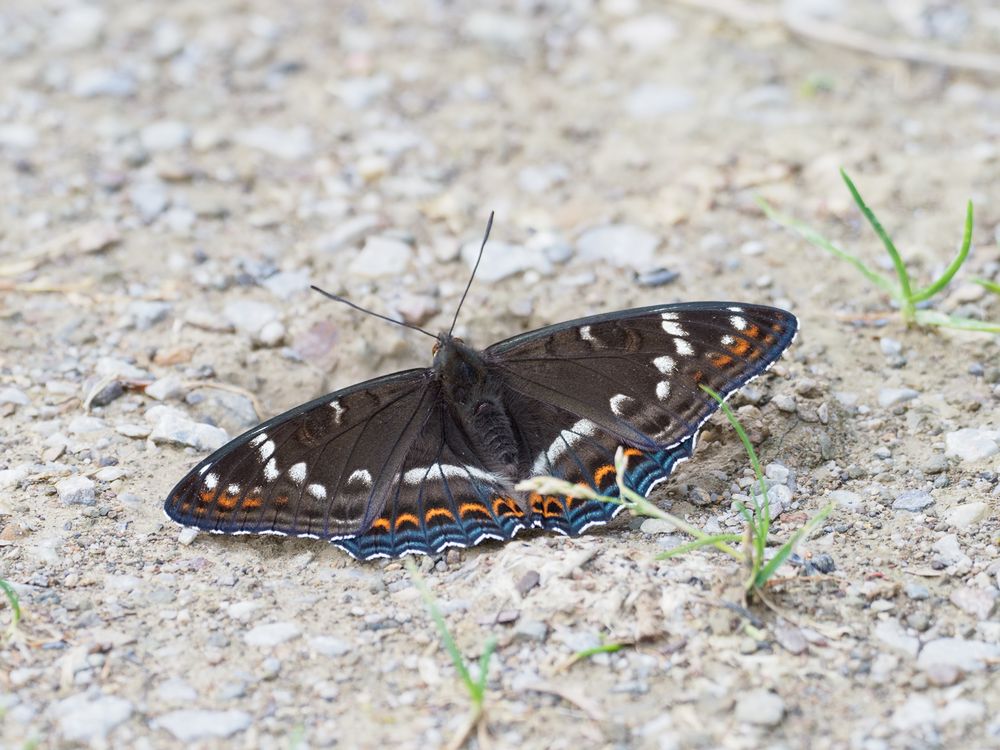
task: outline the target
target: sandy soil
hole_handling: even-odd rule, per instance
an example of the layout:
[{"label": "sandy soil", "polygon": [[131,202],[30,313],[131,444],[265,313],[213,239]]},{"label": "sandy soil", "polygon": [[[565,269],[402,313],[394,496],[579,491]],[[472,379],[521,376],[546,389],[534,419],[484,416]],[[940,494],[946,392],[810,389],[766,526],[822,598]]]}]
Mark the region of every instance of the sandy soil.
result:
[{"label": "sandy soil", "polygon": [[[161,513],[165,493],[219,439],[289,407],[356,380],[429,362],[428,341],[328,302],[305,289],[310,282],[435,329],[447,324],[470,269],[460,248],[479,239],[490,208],[498,212],[489,254],[463,313],[461,333],[480,345],[544,324],[603,310],[678,300],[727,299],[779,304],[800,316],[802,334],[779,366],[735,401],[790,502],[774,530],[783,539],[830,500],[838,507],[801,552],[810,570],[787,565],[771,593],[784,618],[767,609],[738,610],[738,566],[711,552],[656,563],[653,556],[681,539],[659,526],[630,519],[578,540],[533,536],[422,562],[461,650],[473,661],[491,635],[499,639],[487,696],[489,746],[539,748],[972,748],[1000,746],[999,578],[1000,356],[997,336],[908,331],[858,273],[767,222],[752,200],[761,194],[884,267],[880,249],[858,218],[836,172],[847,167],[924,280],[946,265],[958,240],[966,198],[976,202],[977,222],[971,267],[936,304],[940,310],[1000,319],[1000,304],[967,283],[971,273],[1000,280],[1000,78],[884,60],[685,6],[636,0],[466,3],[201,2],[14,3],[0,5],[0,571],[26,607],[21,640],[0,643],[0,743],[6,747],[442,747],[465,720],[466,697],[400,562],[358,563],[321,542],[183,535]],[[875,36],[937,48],[1000,52],[1000,15],[991,2],[789,2]],[[745,458],[732,431],[714,419],[692,460],[655,494],[657,502],[707,529],[735,528],[732,497],[750,484]],[[567,656],[606,640],[637,645],[564,668]],[[658,268],[680,273],[666,286],[640,285]]]}]

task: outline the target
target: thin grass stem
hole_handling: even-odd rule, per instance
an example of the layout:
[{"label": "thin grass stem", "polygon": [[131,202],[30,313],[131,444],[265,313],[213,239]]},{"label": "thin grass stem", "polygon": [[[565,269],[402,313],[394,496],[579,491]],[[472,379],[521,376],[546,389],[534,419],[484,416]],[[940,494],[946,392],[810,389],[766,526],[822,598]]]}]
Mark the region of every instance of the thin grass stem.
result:
[{"label": "thin grass stem", "polygon": [[967,205],[967,211],[962,242],[958,253],[941,277],[928,286],[914,293],[911,297],[911,301],[915,303],[929,299],[935,295],[947,285],[967,259],[971,246],[973,227],[973,205],[970,200]]}]

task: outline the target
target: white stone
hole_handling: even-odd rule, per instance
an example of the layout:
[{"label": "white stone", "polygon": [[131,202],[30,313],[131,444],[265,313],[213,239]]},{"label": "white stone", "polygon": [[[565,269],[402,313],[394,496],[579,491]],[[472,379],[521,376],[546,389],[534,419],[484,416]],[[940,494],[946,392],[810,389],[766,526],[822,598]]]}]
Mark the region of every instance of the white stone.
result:
[{"label": "white stone", "polygon": [[647,83],[640,85],[627,95],[624,104],[624,111],[634,118],[642,120],[649,120],[692,110],[697,100],[692,92],[685,88]]},{"label": "white stone", "polygon": [[0,148],[5,148],[18,151],[24,151],[32,149],[37,145],[38,141],[37,131],[28,125],[12,123],[13,124],[0,124]]},{"label": "white stone", "polygon": [[228,616],[240,622],[248,622],[255,611],[261,608],[261,602],[251,600],[232,603],[225,609]]},{"label": "white stone", "polygon": [[264,327],[273,321],[279,320],[279,311],[271,304],[254,300],[235,300],[226,304],[223,310],[223,317],[237,329],[253,338],[257,338]]},{"label": "white stone", "polygon": [[178,534],[178,543],[184,546],[189,546],[195,540],[199,533],[198,529],[190,527],[185,527],[180,530]]},{"label": "white stone", "polygon": [[[533,270],[546,275],[552,272],[552,265],[545,253],[541,250],[500,242],[490,241],[477,272],[477,281],[492,283],[524,272]],[[470,270],[475,264],[481,244],[481,239],[463,244],[461,251],[461,257]]]},{"label": "white stone", "polygon": [[945,434],[946,450],[946,457],[957,457],[965,461],[978,461],[996,455],[1000,450],[1000,430],[995,430],[966,428]]},{"label": "white stone", "polygon": [[911,658],[916,657],[920,646],[919,639],[906,633],[905,628],[894,618],[878,621],[874,629],[874,634],[876,638],[891,647],[906,654]]},{"label": "white stone", "polygon": [[155,443],[171,443],[190,446],[202,451],[215,450],[227,442],[230,438],[224,429],[207,424],[196,422],[175,408],[162,405],[157,405],[146,411],[146,419],[155,425],[149,435]]},{"label": "white stone", "polygon": [[601,225],[585,230],[578,239],[576,244],[579,259],[599,266],[605,262],[620,268],[632,268],[636,270],[647,270],[654,264],[656,251],[661,243],[661,237],[644,228],[627,224]]},{"label": "white stone", "polygon": [[248,712],[236,710],[216,711],[197,709],[183,709],[168,713],[155,719],[152,724],[169,732],[179,741],[187,743],[214,738],[227,738],[248,728],[252,721],[252,717]]},{"label": "white stone", "polygon": [[74,742],[103,745],[106,737],[114,728],[129,718],[133,711],[133,705],[130,701],[116,696],[83,694],[74,695],[57,702],[52,709],[59,727],[60,733],[65,739]]},{"label": "white stone", "polygon": [[984,670],[988,663],[993,663],[1000,660],[1000,646],[980,641],[968,640],[957,638],[941,638],[926,643],[918,656],[917,663],[918,667],[925,670],[933,665],[944,665],[953,666],[965,672],[972,672]]},{"label": "white stone", "polygon": [[351,651],[351,645],[342,639],[331,636],[316,636],[309,639],[309,644],[312,649],[318,653],[330,657],[335,657],[345,655]]},{"label": "white stone", "polygon": [[408,244],[395,238],[377,235],[367,237],[360,253],[354,256],[348,267],[348,275],[353,278],[358,277],[372,279],[387,277],[399,277],[407,270],[413,254],[413,248]]},{"label": "white stone", "polygon": [[66,504],[94,505],[96,501],[95,496],[95,483],[87,477],[78,475],[63,479],[56,483],[56,490],[61,501]]},{"label": "white stone", "polygon": [[969,502],[954,507],[948,510],[945,515],[945,519],[950,525],[963,530],[973,526],[985,519],[989,512],[989,506],[983,502]]},{"label": "white stone", "polygon": [[185,390],[181,380],[177,375],[171,374],[158,379],[145,388],[146,395],[156,400],[180,399],[184,395]]},{"label": "white stone", "polygon": [[238,131],[235,139],[237,143],[263,152],[271,156],[287,160],[294,160],[301,159],[311,154],[313,150],[313,145],[311,133],[306,127],[300,126],[284,129],[268,125],[261,125]]},{"label": "white stone", "polygon": [[853,512],[862,512],[864,509],[864,502],[862,497],[857,493],[846,490],[832,490],[827,495],[828,500],[837,504],[837,506]]},{"label": "white stone", "polygon": [[919,392],[913,389],[907,388],[881,388],[878,393],[878,402],[881,407],[888,407],[900,404],[915,399],[919,396]]},{"label": "white stone", "polygon": [[99,7],[82,3],[70,5],[68,9],[58,15],[48,29],[48,42],[54,49],[65,52],[79,51],[94,46],[101,38],[107,19],[106,13]]},{"label": "white stone", "polygon": [[757,688],[744,693],[738,700],[735,710],[736,717],[738,721],[764,726],[774,726],[780,723],[784,715],[785,708],[783,699],[778,695],[765,689]]},{"label": "white stone", "polygon": [[160,152],[185,147],[190,141],[192,133],[191,128],[185,123],[174,120],[162,120],[150,124],[143,128],[140,134],[140,141],[147,150],[153,152]]},{"label": "white stone", "polygon": [[67,427],[67,431],[71,434],[78,435],[96,432],[106,429],[107,425],[102,419],[95,417],[83,415],[77,415],[71,419]]},{"label": "white stone", "polygon": [[300,635],[300,628],[293,622],[278,622],[259,625],[245,634],[244,639],[249,646],[272,647],[296,638]]}]

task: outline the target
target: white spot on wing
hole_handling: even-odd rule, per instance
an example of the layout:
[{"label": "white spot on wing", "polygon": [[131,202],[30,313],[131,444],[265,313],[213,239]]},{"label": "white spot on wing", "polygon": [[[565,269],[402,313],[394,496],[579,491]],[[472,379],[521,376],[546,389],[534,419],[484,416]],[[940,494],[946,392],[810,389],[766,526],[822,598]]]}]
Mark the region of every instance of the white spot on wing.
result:
[{"label": "white spot on wing", "polygon": [[683,327],[678,323],[665,320],[661,325],[664,331],[673,336],[686,336],[687,334]]},{"label": "white spot on wing", "polygon": [[682,356],[692,356],[694,353],[694,349],[686,340],[679,338],[674,338],[674,344],[678,354]]},{"label": "white spot on wing", "polygon": [[678,317],[677,313],[673,312],[665,312],[661,314],[662,320],[667,321],[675,321]]},{"label": "white spot on wing", "polygon": [[369,486],[372,484],[372,477],[370,473],[367,469],[357,469],[348,477],[347,484],[357,483],[359,482]]},{"label": "white spot on wing", "polygon": [[728,309],[726,310],[737,313],[742,313],[744,309],[739,306],[731,306],[726,308]]},{"label": "white spot on wing", "polygon": [[665,380],[657,382],[656,390],[656,394],[659,400],[663,401],[667,400],[670,394],[670,382]]},{"label": "white spot on wing", "polygon": [[218,475],[213,472],[205,475],[204,480],[204,484],[206,488],[210,490],[214,490],[218,483]]},{"label": "white spot on wing", "polygon": [[675,367],[675,361],[670,357],[665,355],[656,358],[652,361],[658,371],[664,374],[668,374],[674,371]]},{"label": "white spot on wing", "polygon": [[268,440],[268,436],[264,431],[253,438],[249,443],[254,447],[256,447]]},{"label": "white spot on wing", "polygon": [[207,471],[211,468],[211,464],[206,464],[199,469],[198,472],[200,475],[204,475],[206,471]]},{"label": "white spot on wing", "polygon": [[328,405],[335,411],[334,418],[334,424],[340,424],[345,410],[340,403],[339,399],[335,399]]},{"label": "white spot on wing", "polygon": [[306,488],[307,492],[317,499],[320,500],[325,500],[327,496],[326,488],[320,484],[311,484]]},{"label": "white spot on wing", "polygon": [[471,477],[495,484],[499,483],[499,478],[492,473],[470,466],[460,466],[448,464],[437,464],[427,467],[420,467],[408,470],[403,476],[403,483],[415,485],[419,484],[428,476],[440,475],[444,477],[456,477],[467,478]]},{"label": "white spot on wing", "polygon": [[610,399],[610,408],[614,414],[620,417],[624,417],[626,407],[635,400],[626,395],[621,394],[617,394]]},{"label": "white spot on wing", "polygon": [[591,327],[587,325],[583,326],[579,329],[579,334],[581,339],[592,342],[597,341],[591,333]]},{"label": "white spot on wing", "polygon": [[531,471],[531,475],[539,475],[550,471],[549,467],[555,464],[568,448],[576,444],[585,436],[595,436],[599,429],[597,425],[588,419],[580,419],[569,428],[561,431],[548,448],[541,452],[534,461]]},{"label": "white spot on wing", "polygon": [[307,468],[305,462],[300,462],[291,466],[288,470],[288,476],[295,484],[301,484],[306,479]]},{"label": "white spot on wing", "polygon": [[731,346],[735,343],[735,339],[731,336],[727,334],[722,337],[721,342],[725,346]]},{"label": "white spot on wing", "polygon": [[741,331],[747,328],[747,321],[743,317],[736,315],[730,317],[730,322],[733,327]]},{"label": "white spot on wing", "polygon": [[266,461],[275,452],[275,442],[268,440],[259,447],[260,456],[262,461]]},{"label": "white spot on wing", "polygon": [[264,474],[265,478],[269,483],[274,481],[279,477],[279,472],[276,466],[276,462],[274,458],[271,458],[266,464],[264,468]]},{"label": "white spot on wing", "polygon": [[232,495],[237,495],[241,492],[241,488],[239,484],[234,483],[227,486],[226,490],[227,494]]}]

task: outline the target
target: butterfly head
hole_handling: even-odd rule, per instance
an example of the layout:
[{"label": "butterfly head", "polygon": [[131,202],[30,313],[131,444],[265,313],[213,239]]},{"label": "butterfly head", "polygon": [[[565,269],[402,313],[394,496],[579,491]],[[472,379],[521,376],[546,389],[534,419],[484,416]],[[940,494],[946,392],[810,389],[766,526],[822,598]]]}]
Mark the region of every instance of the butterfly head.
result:
[{"label": "butterfly head", "polygon": [[487,385],[489,378],[489,372],[482,354],[466,344],[459,338],[443,333],[435,347],[433,369],[445,395],[455,404],[465,404],[476,397]]}]

